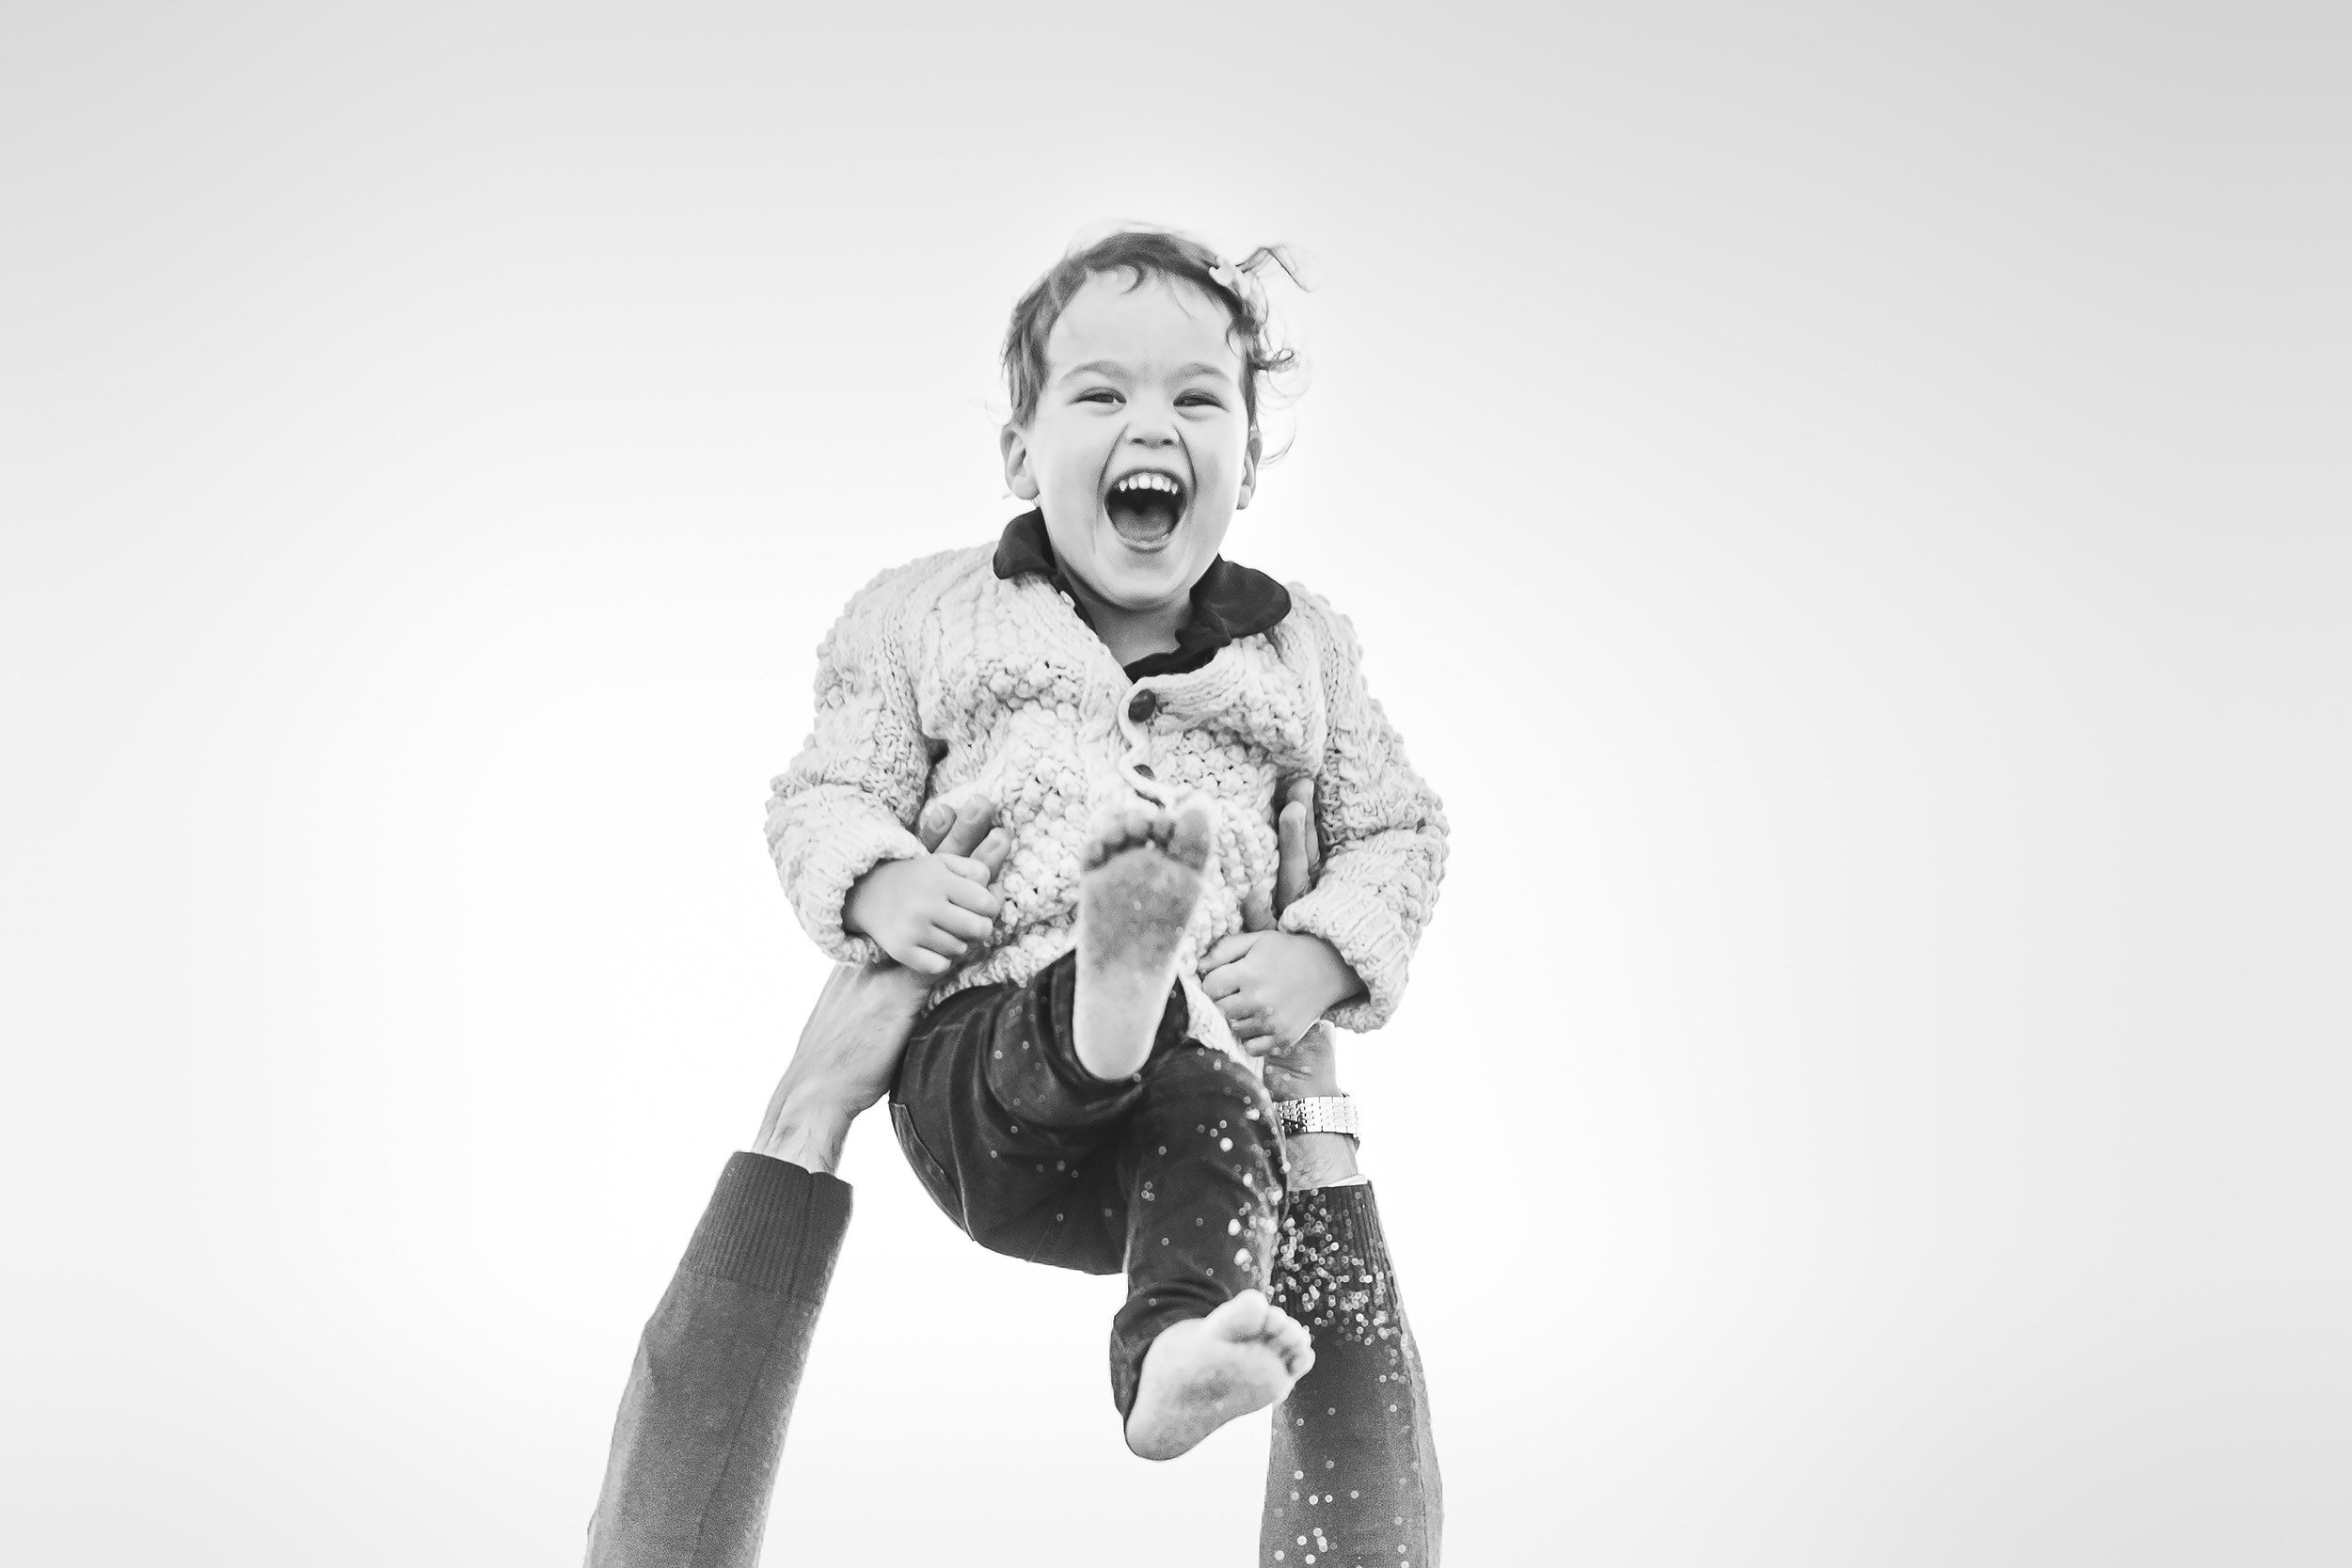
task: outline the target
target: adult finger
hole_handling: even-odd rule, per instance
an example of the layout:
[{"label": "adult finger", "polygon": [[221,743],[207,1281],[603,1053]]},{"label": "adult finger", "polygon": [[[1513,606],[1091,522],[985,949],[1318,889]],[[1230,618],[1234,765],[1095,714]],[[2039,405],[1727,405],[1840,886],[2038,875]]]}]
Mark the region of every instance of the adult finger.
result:
[{"label": "adult finger", "polygon": [[1239,991],[1244,986],[1241,978],[1230,966],[1209,969],[1201,977],[1202,990],[1214,1001],[1219,1001]]},{"label": "adult finger", "polygon": [[1009,854],[1010,839],[1006,830],[1000,827],[992,830],[972,855],[973,861],[986,870],[991,882],[1001,870]]},{"label": "adult finger", "polygon": [[926,851],[936,851],[956,822],[956,815],[953,807],[944,799],[934,799],[925,806],[918,818],[916,835]]},{"label": "adult finger", "polygon": [[935,976],[946,974],[953,966],[948,958],[938,954],[914,948],[900,961],[902,966],[924,975]]},{"label": "adult finger", "polygon": [[1010,838],[1002,828],[993,829],[970,857],[943,854],[933,857],[943,865],[975,885],[988,886],[1001,870],[1009,851]]},{"label": "adult finger", "polygon": [[[1278,868],[1273,903],[1279,912],[1311,890],[1315,868],[1314,840],[1311,807],[1295,797],[1283,806],[1278,817]],[[1305,786],[1311,793],[1311,784]]]},{"label": "adult finger", "polygon": [[994,826],[996,808],[994,801],[977,796],[966,800],[955,816],[952,826],[936,847],[936,853],[970,857]]},{"label": "adult finger", "polygon": [[1253,887],[1243,899],[1241,911],[1244,929],[1248,933],[1271,929],[1275,927],[1276,913],[1267,890]]}]

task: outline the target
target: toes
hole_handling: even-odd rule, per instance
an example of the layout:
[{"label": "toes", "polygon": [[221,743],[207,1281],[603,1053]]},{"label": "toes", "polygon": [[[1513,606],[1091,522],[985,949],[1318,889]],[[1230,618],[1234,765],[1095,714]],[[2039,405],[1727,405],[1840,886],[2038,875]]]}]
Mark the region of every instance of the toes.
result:
[{"label": "toes", "polygon": [[1160,847],[1175,860],[1196,871],[1203,869],[1213,849],[1216,819],[1214,803],[1198,795],[1168,811],[1140,800],[1124,801],[1099,818],[1083,849],[1084,866],[1090,870],[1130,848],[1151,846]]},{"label": "toes", "polygon": [[1280,1309],[1268,1307],[1264,1336],[1288,1364],[1302,1354],[1311,1357],[1311,1336],[1305,1327]]},{"label": "toes", "polygon": [[1139,802],[1126,802],[1107,814],[1099,820],[1089,838],[1084,849],[1084,863],[1089,870],[1130,847],[1150,841],[1152,813],[1149,807]]},{"label": "toes", "polygon": [[1217,1307],[1204,1322],[1222,1338],[1237,1341],[1263,1338],[1270,1314],[1277,1315],[1262,1292],[1253,1288],[1243,1291]]},{"label": "toes", "polygon": [[1310,1333],[1302,1324],[1279,1308],[1269,1307],[1264,1338],[1281,1363],[1287,1375],[1294,1379],[1302,1378],[1311,1367],[1315,1359]]},{"label": "toes", "polygon": [[1211,852],[1215,824],[1214,806],[1205,799],[1197,796],[1179,803],[1172,815],[1172,826],[1166,847],[1171,857],[1196,869],[1204,867]]}]

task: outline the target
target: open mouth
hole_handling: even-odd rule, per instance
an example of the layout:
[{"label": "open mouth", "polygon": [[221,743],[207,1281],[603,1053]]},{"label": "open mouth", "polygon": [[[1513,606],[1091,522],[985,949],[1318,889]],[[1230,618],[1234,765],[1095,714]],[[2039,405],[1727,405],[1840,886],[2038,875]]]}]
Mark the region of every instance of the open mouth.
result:
[{"label": "open mouth", "polygon": [[1184,482],[1171,474],[1154,471],[1129,474],[1112,485],[1104,499],[1104,513],[1120,536],[1132,545],[1157,546],[1173,534],[1185,511],[1186,496]]}]

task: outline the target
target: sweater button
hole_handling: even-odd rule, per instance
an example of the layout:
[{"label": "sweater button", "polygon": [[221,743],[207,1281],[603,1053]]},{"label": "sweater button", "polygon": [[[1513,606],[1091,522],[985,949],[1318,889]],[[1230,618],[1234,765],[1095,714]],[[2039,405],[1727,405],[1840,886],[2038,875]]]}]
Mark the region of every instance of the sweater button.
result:
[{"label": "sweater button", "polygon": [[1148,764],[1138,763],[1133,765],[1132,771],[1138,777],[1147,781],[1154,781],[1156,776],[1153,770]]},{"label": "sweater button", "polygon": [[1136,691],[1127,706],[1127,716],[1137,723],[1149,721],[1158,711],[1158,699],[1154,691],[1147,688]]}]

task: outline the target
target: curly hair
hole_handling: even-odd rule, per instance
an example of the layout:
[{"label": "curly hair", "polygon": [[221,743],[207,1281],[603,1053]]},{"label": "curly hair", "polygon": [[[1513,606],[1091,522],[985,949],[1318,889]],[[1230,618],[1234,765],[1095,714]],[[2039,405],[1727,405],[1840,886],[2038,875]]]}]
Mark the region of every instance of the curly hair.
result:
[{"label": "curly hair", "polygon": [[1243,391],[1249,424],[1256,428],[1262,388],[1300,364],[1295,349],[1277,340],[1259,273],[1272,265],[1303,288],[1293,256],[1284,245],[1260,246],[1230,265],[1199,241],[1173,230],[1128,228],[1070,251],[1022,295],[1013,310],[1002,353],[1014,425],[1025,425],[1035,414],[1047,374],[1046,341],[1059,315],[1092,276],[1122,272],[1131,274],[1130,292],[1152,277],[1188,282],[1230,310],[1228,339],[1244,362]]}]

